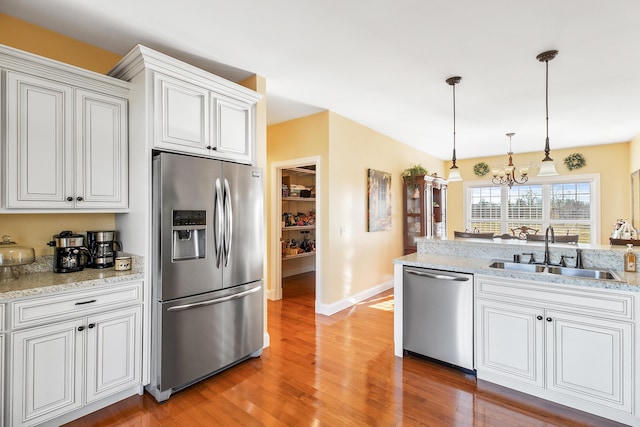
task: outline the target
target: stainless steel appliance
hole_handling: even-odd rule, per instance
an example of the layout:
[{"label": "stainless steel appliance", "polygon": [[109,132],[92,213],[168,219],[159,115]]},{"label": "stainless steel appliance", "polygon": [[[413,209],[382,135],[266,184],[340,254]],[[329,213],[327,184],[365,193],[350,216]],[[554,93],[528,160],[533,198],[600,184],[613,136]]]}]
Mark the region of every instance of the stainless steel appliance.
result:
[{"label": "stainless steel appliance", "polygon": [[159,401],[166,400],[175,391],[250,357],[261,356],[263,344],[263,206],[262,171],[257,168],[214,160],[167,153],[157,153],[153,160],[153,282],[151,382],[146,389]]},{"label": "stainless steel appliance", "polygon": [[84,245],[84,236],[81,234],[74,234],[70,231],[63,231],[52,237],[55,239],[47,243],[48,246],[54,247],[54,257],[53,268],[55,273],[65,273],[81,271],[86,264],[90,253]]},{"label": "stainless steel appliance", "polygon": [[474,371],[473,301],[473,275],[411,267],[404,267],[403,276],[403,349],[470,371]]},{"label": "stainless steel appliance", "polygon": [[122,251],[122,246],[120,242],[115,240],[115,231],[87,231],[87,245],[90,255],[89,259],[87,263],[87,267],[96,268],[109,268],[114,266],[114,261],[115,251]]}]

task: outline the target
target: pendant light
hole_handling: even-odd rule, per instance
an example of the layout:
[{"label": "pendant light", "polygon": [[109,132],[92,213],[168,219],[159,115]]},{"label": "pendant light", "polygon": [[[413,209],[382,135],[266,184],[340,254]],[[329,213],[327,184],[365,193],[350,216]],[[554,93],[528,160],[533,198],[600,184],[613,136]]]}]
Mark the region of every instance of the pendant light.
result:
[{"label": "pendant light", "polygon": [[456,76],[446,79],[446,83],[452,86],[453,94],[453,148],[452,165],[449,172],[448,181],[450,182],[461,181],[462,179],[460,172],[456,164],[456,153],[455,144],[456,140],[455,121],[455,85],[461,82],[461,77]]},{"label": "pendant light", "polygon": [[553,160],[549,155],[550,151],[549,140],[549,128],[548,123],[549,119],[548,108],[548,62],[556,57],[559,52],[556,50],[549,50],[551,51],[546,51],[536,56],[537,60],[541,62],[545,62],[546,70],[546,91],[545,95],[546,103],[546,131],[545,152],[545,156],[541,163],[540,170],[537,176],[553,176],[558,175]]}]

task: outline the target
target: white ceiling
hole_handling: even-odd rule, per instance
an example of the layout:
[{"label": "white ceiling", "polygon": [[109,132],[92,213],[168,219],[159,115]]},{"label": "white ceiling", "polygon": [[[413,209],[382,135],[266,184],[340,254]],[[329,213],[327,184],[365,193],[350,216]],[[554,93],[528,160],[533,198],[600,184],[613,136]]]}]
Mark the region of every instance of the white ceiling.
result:
[{"label": "white ceiling", "polygon": [[549,127],[552,155],[554,148],[625,142],[640,132],[640,6],[639,0],[446,0],[225,0],[2,0],[0,11],[124,56],[138,42],[237,81],[253,73],[266,77],[268,122],[272,124],[328,109],[444,160],[451,158],[453,136],[452,91],[445,78],[459,74],[464,79],[456,88],[456,139],[458,159],[506,153],[508,146],[507,132],[514,132],[513,145],[514,152],[543,151],[545,134],[545,65],[535,59],[538,53],[551,49],[559,50],[558,57],[549,63]]}]

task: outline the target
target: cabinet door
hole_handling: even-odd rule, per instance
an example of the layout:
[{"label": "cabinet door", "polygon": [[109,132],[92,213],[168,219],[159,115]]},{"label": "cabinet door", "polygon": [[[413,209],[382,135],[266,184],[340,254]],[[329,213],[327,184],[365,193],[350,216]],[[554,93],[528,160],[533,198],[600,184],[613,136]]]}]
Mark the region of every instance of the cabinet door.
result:
[{"label": "cabinet door", "polygon": [[219,95],[213,93],[212,98],[212,111],[215,111],[214,125],[212,126],[215,155],[218,158],[225,159],[247,164],[251,164],[253,160],[253,152],[254,138],[253,115],[254,105],[246,103]]},{"label": "cabinet door", "polygon": [[10,398],[12,411],[11,418],[11,426],[22,426],[33,425],[58,416],[81,407],[82,371],[83,331],[77,331],[82,325],[82,320],[73,320],[12,333],[12,367],[9,371],[12,379]]},{"label": "cabinet door", "polygon": [[547,355],[548,364],[547,371],[547,388],[565,394],[628,412],[632,410],[633,369],[632,365],[633,343],[631,323],[612,321],[571,314],[548,311],[546,317]]},{"label": "cabinet door", "polygon": [[543,372],[544,364],[542,310],[537,308],[482,299],[478,298],[476,303],[477,363],[477,369],[479,377],[486,373],[495,374],[542,387],[544,378]]},{"label": "cabinet door", "polygon": [[5,411],[4,409],[5,405],[5,333],[0,334],[0,425],[4,425],[4,421]]},{"label": "cabinet door", "polygon": [[6,75],[7,117],[7,142],[6,177],[7,193],[6,208],[66,208],[73,207],[73,139],[72,88],[49,80],[9,71]]},{"label": "cabinet door", "polygon": [[154,139],[154,146],[182,152],[190,152],[200,154],[206,154],[210,145],[209,118],[209,90],[184,81],[156,73],[154,77],[155,95],[155,104],[154,109],[156,132]]},{"label": "cabinet door", "polygon": [[417,251],[417,247],[416,238],[425,236],[427,224],[425,220],[425,205],[428,201],[425,200],[425,182],[422,176],[416,177],[415,184],[408,183],[406,177],[403,181],[403,226],[404,254],[413,253]]},{"label": "cabinet door", "polygon": [[87,381],[86,402],[90,403],[103,397],[123,390],[129,387],[140,383],[141,377],[141,309],[140,306],[88,317],[87,356]]},{"label": "cabinet door", "polygon": [[127,132],[127,100],[120,98],[82,90],[76,90],[76,186],[75,195],[77,208],[127,208],[128,170],[127,161],[128,155]]}]

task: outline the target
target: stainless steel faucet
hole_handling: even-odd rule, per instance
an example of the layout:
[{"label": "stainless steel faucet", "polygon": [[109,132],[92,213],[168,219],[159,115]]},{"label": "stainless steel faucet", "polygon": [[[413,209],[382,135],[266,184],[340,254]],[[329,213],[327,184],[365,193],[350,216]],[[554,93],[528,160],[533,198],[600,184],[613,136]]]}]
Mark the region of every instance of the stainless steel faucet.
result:
[{"label": "stainless steel faucet", "polygon": [[550,258],[549,243],[549,232],[551,232],[551,243],[555,243],[555,234],[552,226],[550,225],[546,228],[545,235],[545,241],[544,260],[544,264],[546,265],[550,265],[551,257]]}]

